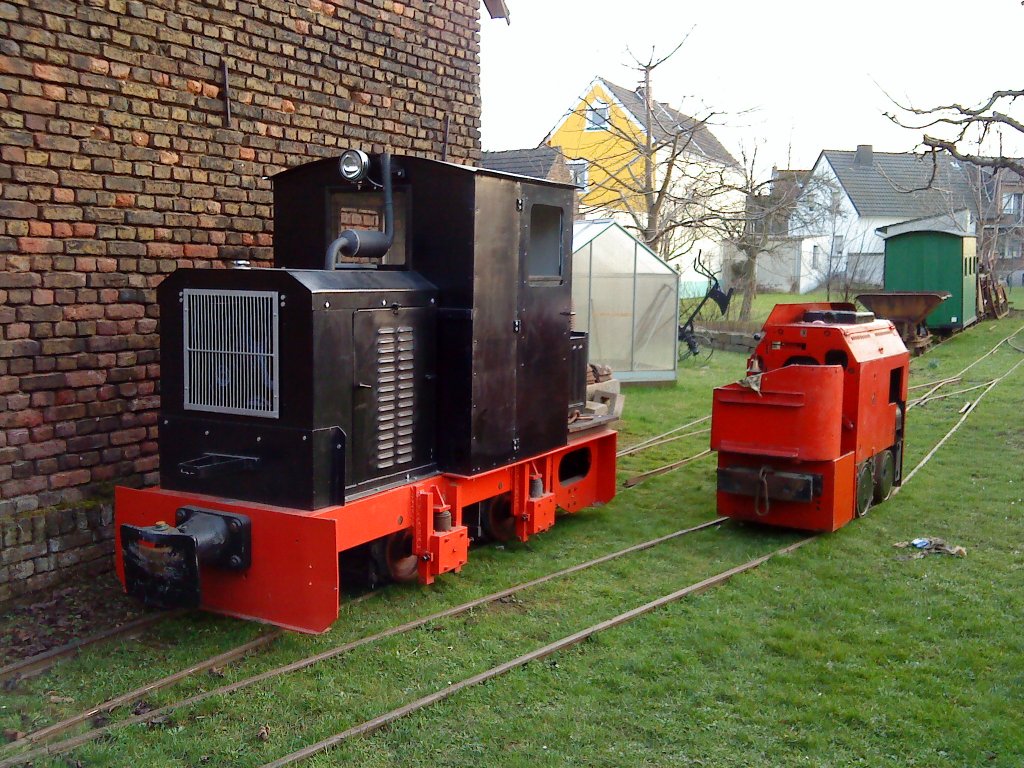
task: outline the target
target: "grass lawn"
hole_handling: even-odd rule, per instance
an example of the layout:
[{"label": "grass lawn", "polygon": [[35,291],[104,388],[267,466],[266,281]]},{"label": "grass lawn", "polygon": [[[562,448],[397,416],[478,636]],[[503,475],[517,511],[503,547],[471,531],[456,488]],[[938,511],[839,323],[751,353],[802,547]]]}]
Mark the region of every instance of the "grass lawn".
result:
[{"label": "grass lawn", "polygon": [[[704,595],[677,604],[476,688],[307,762],[311,766],[848,766],[1024,766],[1024,635],[1017,626],[1024,611],[1023,367],[992,391],[966,424],[900,494],[862,520]],[[661,595],[800,538],[797,534],[729,523],[522,593],[512,599],[372,645],[303,671],[180,711],[160,727],[130,727],[66,756],[37,761],[34,765],[255,766]],[[344,609],[335,627],[322,637],[288,636],[262,655],[150,698],[154,707],[612,550],[706,520],[714,515],[714,460],[705,459],[625,491],[611,504],[570,517],[526,545],[475,548],[463,573],[442,577],[432,588],[391,587]],[[0,696],[0,727],[28,731],[253,637],[258,626],[201,614],[176,620],[140,639],[91,651]],[[744,357],[717,351],[706,364],[685,362],[675,387],[629,387],[619,444],[631,443],[709,413],[712,387],[744,375]],[[912,364],[912,386],[957,372],[1024,322],[1021,316],[981,325],[940,345]],[[907,471],[945,434],[973,392],[913,409],[908,419]],[[705,449],[708,435],[699,435],[621,460],[620,477]],[[939,536],[968,548],[968,557],[910,560],[891,544],[918,536]],[[1005,346],[966,374],[963,387],[1001,375],[1021,356]]]}]

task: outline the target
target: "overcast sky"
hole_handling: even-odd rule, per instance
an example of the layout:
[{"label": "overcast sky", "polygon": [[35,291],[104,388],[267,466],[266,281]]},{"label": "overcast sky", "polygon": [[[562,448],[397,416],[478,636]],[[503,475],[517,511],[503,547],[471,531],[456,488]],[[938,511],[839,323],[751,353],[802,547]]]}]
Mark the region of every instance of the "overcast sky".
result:
[{"label": "overcast sky", "polygon": [[921,107],[954,101],[974,104],[998,88],[1022,87],[1021,34],[1024,30],[1024,8],[1019,0],[973,0],[969,2],[898,0],[862,0],[846,3],[797,0],[762,2],[654,0],[507,0],[513,23],[481,17],[482,144],[485,151],[536,146],[597,74],[631,89],[639,81],[626,48],[645,59],[653,50],[665,54],[688,35],[685,45],[656,73],[654,96],[693,116],[717,112],[715,132],[735,157],[758,146],[759,167],[810,168],[821,149],[854,149],[857,144],[871,143],[879,151],[910,151],[921,135],[895,126],[881,114],[894,108],[886,94]]}]

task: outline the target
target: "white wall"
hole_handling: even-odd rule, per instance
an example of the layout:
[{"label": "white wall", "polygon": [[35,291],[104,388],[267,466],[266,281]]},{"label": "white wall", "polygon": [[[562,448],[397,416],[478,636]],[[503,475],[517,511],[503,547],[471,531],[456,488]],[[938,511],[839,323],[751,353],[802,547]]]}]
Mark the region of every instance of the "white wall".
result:
[{"label": "white wall", "polygon": [[[880,286],[883,278],[884,240],[875,232],[878,228],[903,221],[902,217],[861,216],[840,184],[837,176],[825,157],[821,156],[813,169],[805,193],[798,201],[790,225],[790,235],[805,238],[802,247],[803,263],[814,276],[807,275],[811,282],[824,283],[830,267],[841,280]],[[817,269],[812,266],[814,244],[820,248]],[[833,245],[838,243],[841,237],[841,247],[829,258]]]}]

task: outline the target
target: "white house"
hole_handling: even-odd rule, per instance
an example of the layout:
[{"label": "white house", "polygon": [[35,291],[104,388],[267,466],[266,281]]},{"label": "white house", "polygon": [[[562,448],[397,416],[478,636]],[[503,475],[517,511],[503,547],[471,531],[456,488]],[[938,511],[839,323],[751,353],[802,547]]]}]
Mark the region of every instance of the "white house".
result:
[{"label": "white house", "polygon": [[[919,156],[911,153],[876,153],[870,145],[859,145],[855,151],[825,150],[821,152],[797,201],[789,222],[788,265],[792,282],[803,292],[824,285],[881,285],[884,265],[884,243],[876,230],[900,222],[975,208],[968,175],[953,158],[944,154]],[[784,271],[787,266],[775,264],[774,269]]]}]

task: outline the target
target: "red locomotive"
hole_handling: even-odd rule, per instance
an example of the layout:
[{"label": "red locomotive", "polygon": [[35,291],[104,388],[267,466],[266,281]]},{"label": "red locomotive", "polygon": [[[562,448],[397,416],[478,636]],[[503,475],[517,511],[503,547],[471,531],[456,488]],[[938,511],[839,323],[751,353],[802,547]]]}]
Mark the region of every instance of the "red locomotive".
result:
[{"label": "red locomotive", "polygon": [[127,591],[153,604],[194,606],[310,632],[325,631],[338,615],[340,573],[356,571],[368,581],[417,579],[423,584],[466,563],[470,538],[525,539],[554,525],[556,508],[572,512],[615,496],[615,433],[599,420],[569,426],[568,412],[585,401],[587,350],[586,335],[570,331],[573,187],[412,157],[370,156],[352,149],[340,157],[302,165],[274,177],[274,269],[178,270],[159,287],[161,330],[160,488],[116,490],[117,570]]},{"label": "red locomotive", "polygon": [[717,501],[720,515],[812,531],[834,531],[888,497],[894,486],[901,484],[909,354],[893,324],[843,302],[776,305],[765,324],[758,346],[748,362],[748,378],[714,391],[710,447],[718,452]]}]

